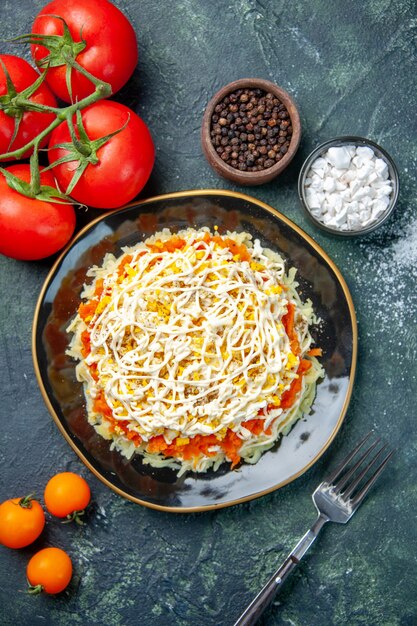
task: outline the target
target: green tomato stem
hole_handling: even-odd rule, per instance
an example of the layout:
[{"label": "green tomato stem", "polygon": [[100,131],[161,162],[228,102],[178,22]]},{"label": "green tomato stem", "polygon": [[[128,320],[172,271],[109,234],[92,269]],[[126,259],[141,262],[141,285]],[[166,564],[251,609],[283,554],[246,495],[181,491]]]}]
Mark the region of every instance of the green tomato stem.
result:
[{"label": "green tomato stem", "polygon": [[85,510],[79,510],[67,515],[65,520],[62,521],[63,524],[74,522],[81,526],[85,525],[85,522],[81,520],[81,516],[85,515]]},{"label": "green tomato stem", "polygon": [[35,494],[30,494],[30,495],[23,497],[20,499],[18,504],[23,508],[32,508],[32,502],[33,500],[37,500],[37,498],[35,498]]},{"label": "green tomato stem", "polygon": [[0,155],[0,160],[5,161],[11,159],[20,159],[29,150],[40,144],[42,140],[64,120],[69,118],[75,113],[100,100],[110,96],[112,92],[110,84],[100,80],[95,77],[72,58],[67,57],[66,62],[92,82],[95,86],[95,91],[91,94],[83,99],[64,108],[59,108],[49,107],[42,105],[35,105],[29,100],[25,98],[19,99],[19,104],[24,108],[35,110],[42,112],[52,112],[57,115],[54,121],[33,139],[21,148]]},{"label": "green tomato stem", "polygon": [[47,105],[39,104],[28,99],[24,97],[18,97],[14,98],[14,102],[15,106],[21,108],[22,110],[29,111],[44,113],[51,113],[57,115],[61,113],[62,109],[58,107],[54,107]]},{"label": "green tomato stem", "polygon": [[34,196],[40,193],[41,187],[40,174],[39,163],[39,159],[38,144],[36,144],[33,152],[30,158],[30,171],[31,175],[30,182],[30,188]]}]

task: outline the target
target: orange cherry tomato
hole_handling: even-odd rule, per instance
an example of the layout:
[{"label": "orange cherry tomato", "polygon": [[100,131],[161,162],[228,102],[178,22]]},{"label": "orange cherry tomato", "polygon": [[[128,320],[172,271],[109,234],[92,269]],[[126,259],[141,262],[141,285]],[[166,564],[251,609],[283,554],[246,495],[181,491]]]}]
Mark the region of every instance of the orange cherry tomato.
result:
[{"label": "orange cherry tomato", "polygon": [[49,594],[56,594],[64,590],[68,585],[72,576],[72,563],[70,558],[67,553],[60,549],[55,547],[51,547],[40,550],[30,560],[27,566],[27,577],[30,587],[29,592],[34,594],[43,591]]},{"label": "orange cherry tomato", "polygon": [[60,518],[67,518],[69,521],[74,520],[81,524],[80,517],[89,503],[91,498],[90,488],[84,478],[72,472],[65,472],[54,475],[49,481],[46,486],[44,494],[44,499],[47,510],[53,515]]},{"label": "orange cherry tomato", "polygon": [[30,544],[38,538],[44,528],[45,522],[45,517],[44,512],[39,502],[31,495],[26,497],[10,499],[4,502],[0,506],[0,542],[4,545],[11,548],[21,548]]}]

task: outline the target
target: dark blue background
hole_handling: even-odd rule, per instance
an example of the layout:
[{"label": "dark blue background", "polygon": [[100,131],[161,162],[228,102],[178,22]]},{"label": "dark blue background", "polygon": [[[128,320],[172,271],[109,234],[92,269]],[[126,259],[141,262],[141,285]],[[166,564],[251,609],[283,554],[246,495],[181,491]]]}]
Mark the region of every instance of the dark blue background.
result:
[{"label": "dark blue background", "polygon": [[[229,81],[249,75],[271,79],[289,91],[298,104],[304,129],[298,155],[284,174],[266,186],[244,190],[275,207],[310,233],[338,264],[352,291],[359,322],[359,367],[352,401],[345,423],[331,448],[314,467],[294,483],[262,499],[216,512],[180,516],[144,509],[112,493],[88,472],[61,436],[46,409],[35,379],[31,356],[31,320],[39,292],[52,260],[29,263],[0,258],[0,386],[0,498],[4,499],[34,491],[40,495],[50,475],[66,469],[84,474],[92,487],[93,502],[84,527],[63,526],[49,518],[46,531],[34,546],[15,552],[0,547],[0,623],[7,625],[51,625],[229,626],[307,528],[314,515],[310,495],[328,466],[343,455],[364,432],[373,428],[399,448],[395,459],[368,501],[346,527],[328,527],[263,620],[263,625],[403,626],[417,624],[417,597],[415,592],[417,542],[415,504],[416,430],[416,326],[417,232],[415,188],[416,154],[415,82],[417,15],[414,3],[407,0],[334,1],[234,0],[187,0],[167,2],[117,0],[117,4],[131,20],[138,35],[139,63],[133,78],[115,98],[135,109],[151,127],[157,149],[156,164],[151,178],[141,197],[189,188],[238,188],[214,175],[201,153],[199,131],[204,108],[212,94]],[[337,239],[318,231],[306,221],[297,202],[296,181],[303,160],[317,143],[341,134],[366,135],[391,152],[400,170],[401,190],[399,205],[391,220],[379,231],[363,239]],[[57,545],[69,551],[76,571],[69,589],[58,597],[30,597],[25,594],[25,566],[30,555],[45,545]],[[6,39],[28,31],[41,0],[0,3],[1,34]],[[2,52],[23,52],[10,44],[2,43]],[[80,216],[80,223],[90,219],[91,211]]]}]

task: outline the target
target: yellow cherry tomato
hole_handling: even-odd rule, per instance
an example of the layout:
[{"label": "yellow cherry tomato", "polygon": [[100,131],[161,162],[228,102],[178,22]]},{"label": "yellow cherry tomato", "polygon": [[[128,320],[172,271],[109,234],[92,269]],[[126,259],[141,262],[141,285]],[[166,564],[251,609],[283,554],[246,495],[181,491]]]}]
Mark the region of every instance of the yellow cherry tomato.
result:
[{"label": "yellow cherry tomato", "polygon": [[66,518],[81,523],[79,518],[84,512],[84,510],[90,502],[91,496],[90,488],[84,478],[72,472],[65,472],[54,475],[49,481],[46,486],[44,494],[44,499],[47,510],[53,515],[60,518]]},{"label": "yellow cherry tomato", "polygon": [[21,498],[16,498],[7,500],[0,505],[0,542],[4,545],[11,548],[22,548],[34,542],[40,536],[45,524],[45,517],[44,512],[39,502],[32,495]]},{"label": "yellow cherry tomato", "polygon": [[35,594],[43,591],[49,594],[57,594],[64,590],[68,585],[72,576],[72,563],[70,558],[67,553],[60,549],[55,547],[50,547],[39,551],[31,558],[27,566],[27,578],[30,586],[29,592]]}]

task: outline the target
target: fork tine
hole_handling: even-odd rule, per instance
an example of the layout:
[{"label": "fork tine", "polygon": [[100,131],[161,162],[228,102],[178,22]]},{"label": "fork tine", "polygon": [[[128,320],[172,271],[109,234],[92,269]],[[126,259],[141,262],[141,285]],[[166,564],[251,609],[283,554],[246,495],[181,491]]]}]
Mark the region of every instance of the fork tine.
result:
[{"label": "fork tine", "polygon": [[365,497],[368,492],[376,481],[395,452],[395,450],[391,450],[385,457],[375,471],[372,477],[367,481],[361,490],[352,500],[352,504],[353,510],[357,508]]},{"label": "fork tine", "polygon": [[379,437],[375,442],[371,444],[367,450],[363,453],[355,463],[334,485],[335,493],[340,493],[353,475],[380,442],[382,441]]},{"label": "fork tine", "polygon": [[[354,491],[359,484],[362,479],[375,464],[378,460],[383,452],[388,448],[386,443],[375,455],[372,460],[368,463],[349,485],[349,486],[343,493],[344,499],[348,499]],[[371,446],[370,450],[376,446]],[[376,443],[380,443],[379,439]],[[360,465],[356,464],[358,467]]]},{"label": "fork tine", "polygon": [[323,482],[330,484],[336,479],[345,468],[351,460],[371,436],[373,431],[370,431],[357,445],[342,461],[339,465],[333,472],[326,477]]}]

